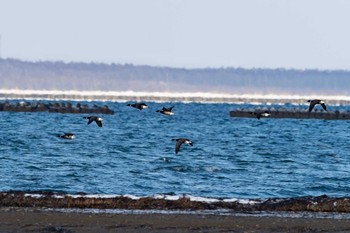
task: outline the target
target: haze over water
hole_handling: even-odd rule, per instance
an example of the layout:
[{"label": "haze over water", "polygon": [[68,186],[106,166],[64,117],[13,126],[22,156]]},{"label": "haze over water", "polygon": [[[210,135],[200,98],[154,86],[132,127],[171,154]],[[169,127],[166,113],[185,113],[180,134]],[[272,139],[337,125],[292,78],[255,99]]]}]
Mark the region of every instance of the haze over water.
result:
[{"label": "haze over water", "polygon": [[[70,193],[83,192],[90,194],[112,194],[146,196],[161,194],[179,195],[186,194],[203,197],[242,198],[293,197],[311,195],[347,196],[350,190],[349,121],[338,120],[294,119],[273,119],[235,118],[229,117],[229,111],[238,108],[254,107],[247,104],[223,104],[168,102],[163,103],[147,102],[150,108],[142,111],[129,107],[123,102],[88,102],[88,104],[107,105],[115,111],[115,115],[103,115],[103,127],[99,128],[93,123],[88,126],[83,114],[32,113],[0,112],[1,139],[0,144],[0,173],[1,191],[17,190],[26,191],[61,191]],[[186,137],[193,141],[193,147],[184,144],[177,156],[174,150],[174,143],[171,138]],[[155,110],[174,105],[174,115],[169,117],[159,114]],[[73,140],[63,140],[56,136],[65,132],[73,132],[77,137]],[[350,110],[349,106],[329,106],[330,110]],[[307,109],[307,105],[293,106],[288,104],[281,107]]]}]

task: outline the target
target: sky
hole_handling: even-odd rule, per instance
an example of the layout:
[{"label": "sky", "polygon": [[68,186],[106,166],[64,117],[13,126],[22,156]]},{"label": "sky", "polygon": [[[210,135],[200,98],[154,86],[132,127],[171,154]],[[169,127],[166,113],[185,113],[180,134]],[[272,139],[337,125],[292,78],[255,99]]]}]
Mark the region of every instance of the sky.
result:
[{"label": "sky", "polygon": [[350,1],[342,0],[146,0],[33,0],[29,1],[17,0],[0,0],[0,58],[13,58],[30,61],[48,61],[112,63],[190,68],[219,68],[223,67],[309,69],[332,70],[350,70]]}]

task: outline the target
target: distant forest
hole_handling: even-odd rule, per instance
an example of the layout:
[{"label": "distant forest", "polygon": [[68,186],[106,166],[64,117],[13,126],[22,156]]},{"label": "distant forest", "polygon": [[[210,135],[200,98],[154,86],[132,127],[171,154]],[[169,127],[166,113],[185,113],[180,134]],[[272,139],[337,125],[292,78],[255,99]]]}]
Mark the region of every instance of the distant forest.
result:
[{"label": "distant forest", "polygon": [[161,67],[155,67],[143,65],[121,64],[79,63],[70,63],[46,61],[34,62],[23,61],[15,59],[0,59],[0,89],[63,90],[108,91],[128,91],[161,92],[202,92],[236,94],[262,94],[327,95],[350,95],[350,71],[295,70],[291,69],[254,69],[232,68],[212,68],[192,69]]}]

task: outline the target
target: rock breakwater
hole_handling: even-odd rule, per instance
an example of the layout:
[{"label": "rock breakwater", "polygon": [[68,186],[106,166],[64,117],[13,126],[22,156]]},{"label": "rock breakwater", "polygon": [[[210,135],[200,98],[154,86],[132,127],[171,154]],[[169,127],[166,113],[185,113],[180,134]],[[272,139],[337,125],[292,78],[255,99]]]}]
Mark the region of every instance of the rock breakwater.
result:
[{"label": "rock breakwater", "polygon": [[4,192],[0,193],[0,206],[5,207],[34,207],[57,208],[83,208],[106,209],[148,210],[214,210],[225,209],[235,211],[296,211],[319,212],[327,212],[350,213],[350,199],[346,197],[331,198],[325,195],[313,197],[309,196],[305,197],[288,198],[251,199],[243,201],[241,200],[227,201],[219,199],[208,201],[193,200],[187,196],[169,199],[165,197],[161,198],[149,197],[132,198],[127,196],[109,196],[105,197],[88,195],[81,193],[75,195],[71,195],[63,193],[45,192],[38,192],[32,193],[12,191],[10,192]]},{"label": "rock breakwater", "polygon": [[265,110],[259,109],[238,109],[230,111],[230,116],[233,117],[244,117],[257,118],[257,113],[262,112],[267,112],[270,114],[269,118],[286,118],[307,119],[316,119],[339,120],[349,120],[350,118],[350,112],[346,111],[328,111],[330,112],[322,111],[318,111],[308,112],[307,110],[299,109],[284,109],[280,108],[282,109],[263,109]]},{"label": "rock breakwater", "polygon": [[62,102],[51,102],[47,103],[37,102],[27,102],[22,101],[18,102],[0,102],[0,111],[21,112],[41,112],[60,113],[93,114],[93,113],[98,114],[114,114],[114,111],[110,109],[107,105],[101,106],[94,105],[89,107],[87,104],[83,104],[77,103],[74,107],[72,103]]}]

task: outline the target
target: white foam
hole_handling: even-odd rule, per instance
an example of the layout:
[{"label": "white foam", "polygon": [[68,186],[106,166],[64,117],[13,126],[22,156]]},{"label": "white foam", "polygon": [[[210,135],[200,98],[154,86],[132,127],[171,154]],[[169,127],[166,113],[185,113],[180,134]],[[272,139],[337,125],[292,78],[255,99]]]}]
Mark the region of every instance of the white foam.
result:
[{"label": "white foam", "polygon": [[247,204],[252,205],[257,204],[263,202],[261,201],[246,199],[240,199],[234,198],[230,198],[228,199],[224,199],[221,201],[226,202],[236,202],[242,204]]},{"label": "white foam", "polygon": [[24,197],[29,197],[36,198],[37,199],[42,198],[45,196],[42,194],[24,194]]},{"label": "white foam", "polygon": [[159,194],[155,194],[153,197],[153,198],[158,199],[173,200],[178,200],[183,196],[173,195],[169,195]]},{"label": "white foam", "polygon": [[[54,194],[52,198],[56,198],[61,199],[66,197],[75,198],[103,198],[107,199],[112,198],[125,197],[129,198],[133,200],[138,200],[142,198],[149,198],[160,199],[171,200],[173,201],[178,200],[182,198],[186,198],[190,200],[190,201],[194,201],[207,203],[222,202],[235,202],[243,204],[256,204],[260,202],[261,201],[247,199],[227,198],[216,198],[204,197],[189,195],[172,195],[160,194],[156,194],[152,196],[138,196],[130,194],[123,195],[111,194]],[[42,198],[46,196],[43,194],[24,194],[25,197]]]},{"label": "white foam", "polygon": [[214,198],[203,197],[190,195],[171,195],[157,194],[152,197],[156,199],[174,200],[178,200],[182,198],[187,198],[191,201],[203,202],[206,203],[223,202],[232,203],[230,202],[235,202],[243,204],[251,204],[251,205],[255,204],[260,203],[260,201],[247,199],[227,198],[222,199]]},{"label": "white foam", "polygon": [[195,201],[200,202],[209,203],[220,202],[220,200],[215,198],[210,198],[202,197],[187,195],[185,196],[188,197],[191,201]]},{"label": "white foam", "polygon": [[138,196],[129,194],[125,195],[109,194],[85,194],[87,195],[81,194],[66,194],[64,195],[53,195],[54,198],[62,198],[66,197],[77,198],[92,198],[107,199],[111,198],[126,197],[135,200],[142,198],[147,196]]},{"label": "white foam", "polygon": [[138,200],[138,199],[146,197],[147,196],[141,196],[141,197],[133,195],[127,194],[129,195],[123,195],[123,197],[127,197],[134,200]]},{"label": "white foam", "polygon": [[106,198],[111,198],[122,197],[119,195],[103,194],[88,194],[86,195],[80,195],[81,197],[88,198],[103,198],[108,199]]},{"label": "white foam", "polygon": [[88,91],[66,90],[65,91],[59,90],[31,90],[9,89],[0,89],[0,95],[4,95],[3,99],[12,98],[16,99],[21,98],[38,100],[42,99],[55,100],[66,100],[107,101],[116,101],[125,102],[134,99],[140,100],[141,99],[146,99],[158,102],[170,101],[193,102],[201,102],[205,103],[210,102],[223,102],[227,103],[231,102],[238,103],[242,103],[261,104],[262,102],[269,104],[283,102],[287,101],[291,103],[301,103],[309,99],[321,99],[327,101],[332,101],[337,102],[342,101],[346,101],[350,102],[350,96],[338,95],[315,95],[317,94],[303,95],[277,94],[237,94],[219,93],[197,92],[183,92],[179,93],[171,92],[147,92],[125,91]]}]

